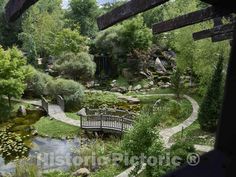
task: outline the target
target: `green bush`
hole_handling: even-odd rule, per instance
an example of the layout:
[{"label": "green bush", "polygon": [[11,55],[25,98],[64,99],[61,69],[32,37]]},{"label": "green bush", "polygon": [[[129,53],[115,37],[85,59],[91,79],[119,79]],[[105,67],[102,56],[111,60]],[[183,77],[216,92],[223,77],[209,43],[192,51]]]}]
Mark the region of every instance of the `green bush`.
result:
[{"label": "green bush", "polygon": [[209,86],[206,94],[200,107],[199,113],[198,117],[200,125],[202,130],[210,132],[215,132],[217,127],[217,121],[220,116],[220,113],[222,101],[222,97],[223,93],[222,93],[223,69],[223,58],[222,55],[219,59],[216,70],[215,71],[212,77],[212,80]]},{"label": "green bush", "polygon": [[87,53],[83,52],[76,54],[72,53],[68,53],[61,55],[59,60],[55,63],[55,68],[59,73],[65,77],[75,80],[79,80],[86,81],[90,80],[94,76],[96,69],[96,65],[93,61],[93,57]]},{"label": "green bush", "polygon": [[193,144],[189,143],[190,142],[181,141],[171,146],[170,151],[172,157],[175,156],[177,156],[181,158],[182,160],[180,162],[182,166],[185,162],[186,162],[187,158],[190,153],[196,153],[196,151]]},{"label": "green bush", "polygon": [[72,109],[75,107],[79,107],[82,102],[83,97],[84,95],[83,86],[79,83],[72,80],[60,79],[56,79],[58,80],[53,80],[50,82],[48,84],[49,95],[53,97],[54,98],[56,98],[57,95],[60,95],[64,98],[66,105],[67,110],[68,108]]},{"label": "green bush", "polygon": [[30,69],[32,73],[26,80],[27,84],[27,90],[26,88],[25,93],[33,93],[33,96],[38,97],[40,97],[42,95],[47,95],[48,93],[47,86],[49,82],[52,82],[52,77],[47,74],[44,73],[36,70],[33,68],[31,69]]}]

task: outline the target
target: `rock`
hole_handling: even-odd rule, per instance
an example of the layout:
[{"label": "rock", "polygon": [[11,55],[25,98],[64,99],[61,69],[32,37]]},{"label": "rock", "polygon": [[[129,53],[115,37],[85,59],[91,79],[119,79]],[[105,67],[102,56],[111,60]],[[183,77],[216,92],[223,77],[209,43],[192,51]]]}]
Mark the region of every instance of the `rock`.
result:
[{"label": "rock", "polygon": [[115,80],[113,80],[112,83],[114,84],[118,81]]},{"label": "rock", "polygon": [[86,168],[82,168],[78,170],[72,174],[72,176],[77,177],[81,176],[82,177],[89,177],[90,173],[90,171]]},{"label": "rock", "polygon": [[133,88],[131,84],[128,88],[128,91],[132,91],[132,87]]},{"label": "rock", "polygon": [[143,87],[144,89],[148,89],[150,85],[149,84],[145,84]]},{"label": "rock", "polygon": [[151,86],[155,85],[154,84],[154,81],[150,81],[149,84]]},{"label": "rock", "polygon": [[130,96],[126,96],[122,95],[123,96],[120,96],[117,98],[128,102],[132,104],[136,104],[140,103],[140,100],[138,98],[134,98]]},{"label": "rock", "polygon": [[135,90],[140,90],[142,87],[140,84],[136,86],[132,89],[134,90],[137,91]]},{"label": "rock", "polygon": [[158,79],[159,81],[168,82],[171,80],[170,76],[160,76]]},{"label": "rock", "polygon": [[161,88],[169,88],[171,86],[169,85],[165,84],[161,86],[159,87]]},{"label": "rock", "polygon": [[37,130],[33,130],[32,133],[33,136],[37,136],[38,134]]},{"label": "rock", "polygon": [[86,116],[87,114],[86,115],[86,110],[87,109],[83,108],[81,110],[77,112],[77,115],[82,116]]},{"label": "rock", "polygon": [[26,108],[22,105],[21,105],[18,110],[18,116],[26,116],[27,114]]},{"label": "rock", "polygon": [[130,79],[128,78],[133,78],[133,74],[132,73],[129,69],[130,68],[124,68],[122,71],[122,76],[125,78]]},{"label": "rock", "polygon": [[155,61],[156,70],[159,71],[167,72],[166,71],[166,70],[160,59],[157,57]]}]

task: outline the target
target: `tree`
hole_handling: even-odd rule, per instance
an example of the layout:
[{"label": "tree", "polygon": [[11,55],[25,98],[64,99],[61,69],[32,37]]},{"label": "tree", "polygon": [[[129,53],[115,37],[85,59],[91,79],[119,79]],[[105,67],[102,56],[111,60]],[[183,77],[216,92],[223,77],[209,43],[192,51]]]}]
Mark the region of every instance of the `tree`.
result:
[{"label": "tree", "polygon": [[61,55],[63,53],[67,53],[72,52],[74,53],[85,52],[88,50],[87,43],[87,38],[80,35],[79,30],[78,28],[73,30],[66,28],[59,32],[55,35],[54,41],[51,46],[51,54],[57,56]]},{"label": "tree", "polygon": [[55,36],[62,28],[64,24],[63,19],[63,12],[61,8],[61,0],[43,0],[45,1],[40,1],[31,8],[23,15],[22,28],[23,32],[19,34],[19,39],[22,40],[23,44],[23,50],[28,54],[30,62],[34,64],[36,57],[46,57],[50,55],[50,49],[51,43],[53,43]]},{"label": "tree", "polygon": [[177,70],[175,71],[171,77],[171,83],[175,92],[176,95],[179,100],[181,94],[183,90],[183,83],[180,81],[182,81],[181,78],[182,74],[180,70],[177,68]]},{"label": "tree", "polygon": [[55,69],[62,75],[74,80],[79,81],[77,80],[87,81],[91,79],[94,75],[96,70],[96,65],[93,61],[93,57],[87,53],[82,52],[82,53],[75,54],[73,53],[67,53],[61,56],[59,60],[57,61],[55,65]]},{"label": "tree", "polygon": [[200,125],[202,130],[210,132],[215,132],[217,127],[217,121],[220,116],[220,113],[222,101],[222,93],[223,69],[223,63],[224,59],[221,55],[218,62],[218,63],[210,84],[208,87],[208,89],[203,101],[200,107],[200,109],[198,117]]},{"label": "tree", "polygon": [[81,0],[71,0],[70,3],[70,9],[66,15],[69,20],[68,27],[69,25],[72,29],[75,26],[79,25],[81,27],[80,30],[81,34],[85,36],[94,37],[97,31],[98,31],[96,23],[96,19],[100,12],[99,13],[99,8],[96,0],[85,0],[87,1]]},{"label": "tree", "polygon": [[26,85],[25,85],[24,81],[27,74],[25,69],[26,61],[26,60],[21,52],[15,47],[12,48],[5,51],[0,47],[0,95],[4,95],[8,97],[9,105],[10,108],[11,106],[11,99],[12,97],[19,98],[23,93]]}]

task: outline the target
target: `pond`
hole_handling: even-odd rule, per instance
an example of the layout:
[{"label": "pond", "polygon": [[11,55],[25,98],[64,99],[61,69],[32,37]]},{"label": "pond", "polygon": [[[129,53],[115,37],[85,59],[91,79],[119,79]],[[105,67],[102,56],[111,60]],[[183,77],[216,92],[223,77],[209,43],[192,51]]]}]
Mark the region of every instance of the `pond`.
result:
[{"label": "pond", "polygon": [[[36,123],[45,113],[39,109],[34,109],[32,110],[27,110],[27,115],[23,117],[10,118],[6,121],[0,125],[0,173],[6,173],[13,172],[15,168],[15,162],[24,159],[35,159],[40,154],[44,155],[46,154],[63,155],[67,154],[68,155],[73,155],[73,148],[79,147],[79,139],[67,140],[60,140],[48,138],[44,138],[40,137],[34,135],[35,133],[32,125]],[[66,169],[70,167],[65,165],[66,166],[60,166],[60,168]],[[50,166],[50,168],[56,168],[56,166]]]}]

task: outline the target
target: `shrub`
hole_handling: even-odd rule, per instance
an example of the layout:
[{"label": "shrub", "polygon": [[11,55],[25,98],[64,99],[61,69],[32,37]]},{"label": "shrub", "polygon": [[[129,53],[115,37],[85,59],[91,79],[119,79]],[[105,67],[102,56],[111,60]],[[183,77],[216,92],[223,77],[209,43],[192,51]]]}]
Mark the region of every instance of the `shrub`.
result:
[{"label": "shrub", "polygon": [[215,71],[213,75],[212,80],[209,86],[206,94],[200,107],[200,109],[198,117],[200,125],[202,130],[210,132],[215,132],[216,130],[217,124],[217,120],[220,116],[220,113],[222,101],[222,93],[223,69],[223,59],[222,55],[219,59],[216,70]]},{"label": "shrub", "polygon": [[64,99],[66,104],[66,109],[71,108],[73,109],[72,106],[75,107],[80,106],[81,103],[84,95],[83,86],[79,83],[72,80],[60,79],[56,79],[58,80],[53,80],[50,82],[48,84],[49,95],[53,97],[54,98],[56,98],[57,95],[61,95]]},{"label": "shrub", "polygon": [[72,53],[68,53],[61,55],[60,59],[56,62],[55,67],[56,70],[60,72],[59,73],[65,77],[67,77],[74,80],[81,80],[85,81],[90,80],[94,76],[96,69],[96,65],[93,61],[93,57],[87,53],[83,52],[76,54]]},{"label": "shrub", "polygon": [[47,86],[49,82],[52,82],[52,77],[46,74],[36,70],[32,68],[33,69],[30,69],[32,73],[26,80],[27,84],[27,90],[26,88],[25,93],[33,93],[34,96],[39,97],[42,95],[47,95],[48,93]]},{"label": "shrub", "polygon": [[184,87],[184,85],[181,80],[181,75],[182,75],[181,71],[177,68],[177,70],[175,71],[171,77],[171,82],[175,93],[178,99],[179,98],[180,98],[181,95],[183,91]]},{"label": "shrub", "polygon": [[181,141],[171,146],[170,150],[171,156],[177,156],[181,158],[183,160],[180,160],[181,165],[182,165],[186,162],[187,158],[190,153],[195,153],[196,151],[193,144],[187,142]]}]

